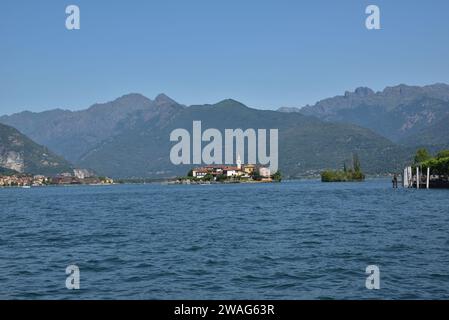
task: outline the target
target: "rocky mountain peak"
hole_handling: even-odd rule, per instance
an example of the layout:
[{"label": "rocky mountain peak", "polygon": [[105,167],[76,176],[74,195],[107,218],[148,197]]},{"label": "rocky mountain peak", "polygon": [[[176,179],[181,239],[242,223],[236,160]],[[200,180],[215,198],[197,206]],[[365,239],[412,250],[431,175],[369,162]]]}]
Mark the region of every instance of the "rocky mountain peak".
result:
[{"label": "rocky mountain peak", "polygon": [[410,86],[403,84],[401,84],[396,86],[391,87],[387,87],[383,90],[383,94],[387,96],[400,96],[414,94],[423,92],[422,88],[418,87]]},{"label": "rocky mountain peak", "polygon": [[373,90],[367,87],[357,87],[354,92],[345,91],[345,97],[349,97],[353,96],[362,97],[360,98],[371,96],[369,95],[374,95],[375,93]]},{"label": "rocky mountain peak", "polygon": [[174,100],[167,96],[166,94],[162,93],[161,93],[154,100],[157,105],[161,106],[178,105],[178,103]]},{"label": "rocky mountain peak", "polygon": [[151,100],[143,95],[138,93],[131,93],[122,96],[113,101],[113,103],[119,104],[123,104],[125,106],[132,104],[140,103],[140,104],[144,103],[148,103],[152,101]]},{"label": "rocky mountain peak", "polygon": [[356,89],[355,92],[356,95],[364,97],[375,94],[373,90],[367,87],[360,87]]}]

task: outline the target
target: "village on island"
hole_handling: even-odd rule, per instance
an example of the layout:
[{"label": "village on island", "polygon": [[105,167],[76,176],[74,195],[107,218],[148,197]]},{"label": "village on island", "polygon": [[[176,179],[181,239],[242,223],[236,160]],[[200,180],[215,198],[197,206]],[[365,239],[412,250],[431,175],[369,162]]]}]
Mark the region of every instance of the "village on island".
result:
[{"label": "village on island", "polygon": [[258,183],[280,182],[282,178],[280,172],[278,171],[272,175],[270,168],[253,164],[243,164],[239,155],[238,154],[236,165],[208,165],[191,169],[186,177],[177,178],[175,183],[187,184],[196,183],[202,184],[215,183]]}]

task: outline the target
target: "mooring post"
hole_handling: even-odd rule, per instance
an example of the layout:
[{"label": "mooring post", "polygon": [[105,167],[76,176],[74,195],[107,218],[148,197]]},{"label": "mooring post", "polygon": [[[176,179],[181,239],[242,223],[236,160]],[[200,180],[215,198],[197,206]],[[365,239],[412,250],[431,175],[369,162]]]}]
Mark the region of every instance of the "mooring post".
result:
[{"label": "mooring post", "polygon": [[408,172],[407,168],[404,169],[403,178],[403,187],[406,188],[408,183]]},{"label": "mooring post", "polygon": [[412,188],[413,186],[413,176],[412,167],[410,166],[409,165],[408,170],[409,184],[409,188]]},{"label": "mooring post", "polygon": [[417,167],[416,170],[416,179],[417,189],[419,189],[420,185],[419,187],[420,182],[419,171],[419,167]]}]

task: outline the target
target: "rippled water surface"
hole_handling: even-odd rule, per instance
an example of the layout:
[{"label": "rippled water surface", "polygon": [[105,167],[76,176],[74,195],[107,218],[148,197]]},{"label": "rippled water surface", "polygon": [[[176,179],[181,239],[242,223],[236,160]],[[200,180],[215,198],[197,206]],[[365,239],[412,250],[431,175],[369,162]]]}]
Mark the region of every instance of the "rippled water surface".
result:
[{"label": "rippled water surface", "polygon": [[[387,180],[372,180],[364,183],[346,184],[324,184],[314,181],[287,182],[279,184],[187,186],[151,185],[128,185],[97,187],[57,187],[22,189],[0,189],[0,299],[293,299],[335,299],[372,298],[395,299],[449,299],[449,190],[393,190]],[[81,291],[68,291],[65,286],[65,267],[74,263],[81,269]],[[372,264],[379,265],[381,273],[381,290],[370,291],[365,288],[365,268]]]}]

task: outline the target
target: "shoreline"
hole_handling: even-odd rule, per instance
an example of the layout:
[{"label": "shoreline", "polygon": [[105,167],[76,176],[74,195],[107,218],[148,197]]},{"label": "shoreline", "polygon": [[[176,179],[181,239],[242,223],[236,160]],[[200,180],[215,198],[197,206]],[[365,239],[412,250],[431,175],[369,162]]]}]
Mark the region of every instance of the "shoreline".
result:
[{"label": "shoreline", "polygon": [[165,182],[165,184],[172,185],[213,185],[232,184],[264,184],[279,183],[282,181],[197,181],[185,180],[181,181],[177,180],[178,181],[171,181]]},{"label": "shoreline", "polygon": [[[31,186],[0,186],[0,189],[33,189],[37,188],[60,187],[104,187],[109,186],[132,185],[154,185],[152,184],[161,185],[222,185],[245,184],[267,184],[288,183],[300,181],[311,181],[322,183],[324,184],[326,182],[321,182],[320,178],[316,177],[306,177],[302,178],[298,178],[284,179],[281,181],[244,181],[222,182],[205,182],[197,181],[189,183],[184,183],[176,182],[176,180],[159,180],[144,182],[127,182],[123,183],[103,184],[63,184]],[[379,180],[385,180],[389,178],[389,175],[384,175],[380,176],[369,176],[364,180],[356,183],[361,183]],[[355,182],[338,182],[338,184],[347,183],[353,183]]]}]

